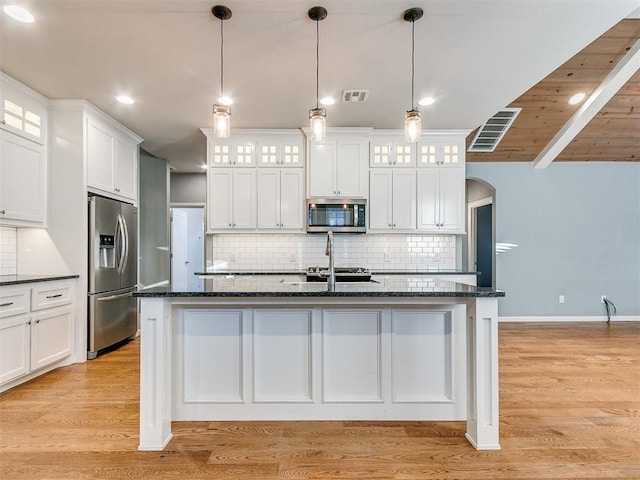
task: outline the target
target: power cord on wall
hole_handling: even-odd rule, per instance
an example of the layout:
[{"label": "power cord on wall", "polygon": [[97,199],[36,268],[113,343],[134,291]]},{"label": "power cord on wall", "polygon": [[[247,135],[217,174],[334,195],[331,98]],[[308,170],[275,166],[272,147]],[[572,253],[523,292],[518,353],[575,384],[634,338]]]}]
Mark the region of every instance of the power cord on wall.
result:
[{"label": "power cord on wall", "polygon": [[615,316],[617,312],[616,308],[613,302],[606,298],[603,298],[602,302],[603,302],[606,315],[607,315],[607,323],[610,323],[611,319],[611,316]]}]

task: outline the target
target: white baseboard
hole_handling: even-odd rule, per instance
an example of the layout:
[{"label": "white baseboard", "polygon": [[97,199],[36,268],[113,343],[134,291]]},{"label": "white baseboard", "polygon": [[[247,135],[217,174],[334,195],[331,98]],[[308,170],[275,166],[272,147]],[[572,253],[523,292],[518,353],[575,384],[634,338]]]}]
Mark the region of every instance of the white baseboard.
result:
[{"label": "white baseboard", "polygon": [[[606,322],[608,317],[604,316],[500,316],[498,321],[502,323],[511,322],[517,323],[524,322],[532,323],[547,322]],[[640,316],[611,316],[611,322],[636,322],[640,321]]]}]

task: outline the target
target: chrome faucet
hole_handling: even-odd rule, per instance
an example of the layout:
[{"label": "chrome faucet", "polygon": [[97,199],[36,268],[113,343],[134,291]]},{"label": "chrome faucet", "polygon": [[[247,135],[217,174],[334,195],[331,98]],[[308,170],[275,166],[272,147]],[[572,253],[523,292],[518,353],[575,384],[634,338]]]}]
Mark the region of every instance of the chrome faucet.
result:
[{"label": "chrome faucet", "polygon": [[336,278],[335,274],[334,257],[333,232],[329,231],[327,235],[327,241],[326,246],[325,255],[329,256],[329,274],[327,278],[327,283],[328,291],[331,292],[335,291]]}]

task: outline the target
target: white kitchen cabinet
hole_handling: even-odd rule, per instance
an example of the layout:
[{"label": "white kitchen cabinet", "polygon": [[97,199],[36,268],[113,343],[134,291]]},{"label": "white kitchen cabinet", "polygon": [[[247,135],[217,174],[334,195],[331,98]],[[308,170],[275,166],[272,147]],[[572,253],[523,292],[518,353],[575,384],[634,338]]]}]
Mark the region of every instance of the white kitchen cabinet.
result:
[{"label": "white kitchen cabinet", "polygon": [[449,168],[464,167],[465,163],[465,136],[460,134],[448,135],[424,134],[418,144],[417,161],[418,167],[444,167]]},{"label": "white kitchen cabinet", "polygon": [[257,183],[257,229],[281,229],[302,231],[303,227],[303,207],[305,202],[303,187],[303,172],[299,169],[283,168],[279,169],[259,169]]},{"label": "white kitchen cabinet", "polygon": [[0,295],[0,391],[5,390],[56,367],[56,363],[71,355],[72,351],[74,326],[73,301],[74,290],[72,281],[64,281],[39,282],[30,287],[23,285],[3,286]]},{"label": "white kitchen cabinet", "polygon": [[461,168],[432,169],[417,169],[417,219],[417,229],[440,233],[464,233],[465,177],[465,170]]},{"label": "white kitchen cabinet", "polygon": [[71,354],[72,342],[72,320],[73,316],[71,307],[66,306],[44,310],[36,313],[31,316],[31,338],[30,367],[32,371],[46,366]]},{"label": "white kitchen cabinet", "polygon": [[0,320],[0,386],[16,378],[18,378],[30,372],[30,315],[24,314]]},{"label": "white kitchen cabinet", "polygon": [[44,146],[12,133],[0,129],[0,225],[46,227],[47,214],[47,166],[45,150]]},{"label": "white kitchen cabinet", "polygon": [[47,99],[31,89],[0,71],[0,128],[42,145],[46,145],[47,135]]},{"label": "white kitchen cabinet", "polygon": [[324,198],[366,198],[368,191],[368,134],[352,135],[335,135],[327,135],[327,140],[320,142],[308,140],[308,196]]},{"label": "white kitchen cabinet", "polygon": [[141,139],[119,128],[112,122],[97,118],[93,115],[87,115],[85,119],[86,138],[87,184],[89,189],[109,197],[137,201],[138,146]]},{"label": "white kitchen cabinet", "polygon": [[416,174],[415,169],[371,169],[370,173],[369,218],[369,230],[415,230],[416,226]]},{"label": "white kitchen cabinet", "polygon": [[256,169],[216,168],[208,170],[207,179],[208,232],[223,231],[237,229],[256,229]]},{"label": "white kitchen cabinet", "polygon": [[256,140],[253,136],[235,135],[232,133],[231,137],[224,139],[212,137],[208,139],[208,149],[207,158],[209,167],[255,167],[256,163]]},{"label": "white kitchen cabinet", "polygon": [[303,167],[304,163],[304,152],[302,132],[298,131],[295,133],[281,133],[277,130],[267,134],[259,134],[257,138],[257,165],[260,167]]},{"label": "white kitchen cabinet", "polygon": [[375,131],[371,134],[370,145],[370,167],[414,167],[416,163],[416,159],[417,143],[412,143],[404,141],[404,135],[398,134],[397,132],[389,133]]}]

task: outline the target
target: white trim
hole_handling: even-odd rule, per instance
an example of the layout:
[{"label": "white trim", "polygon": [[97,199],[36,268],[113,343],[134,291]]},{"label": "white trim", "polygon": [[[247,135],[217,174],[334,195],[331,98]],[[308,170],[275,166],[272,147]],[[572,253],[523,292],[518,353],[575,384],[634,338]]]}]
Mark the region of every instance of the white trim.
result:
[{"label": "white trim", "polygon": [[[499,316],[499,323],[506,323],[510,322],[517,323],[525,322],[530,323],[534,323],[549,322],[554,323],[577,322],[606,322],[607,320],[606,315],[600,316]],[[633,315],[629,316],[611,316],[611,322],[640,322],[640,315]]]}]

